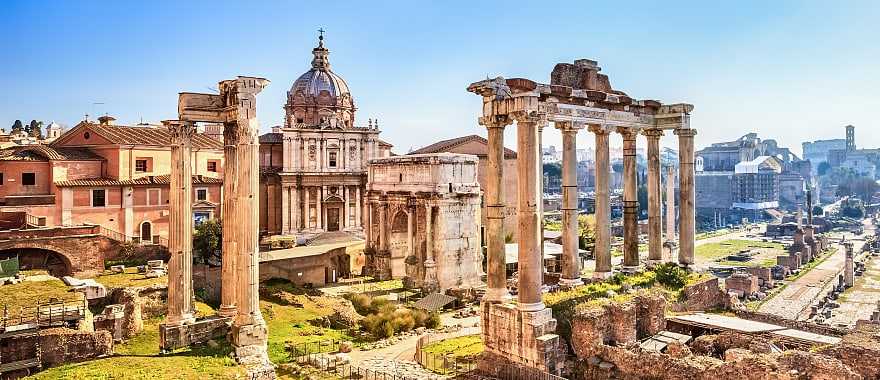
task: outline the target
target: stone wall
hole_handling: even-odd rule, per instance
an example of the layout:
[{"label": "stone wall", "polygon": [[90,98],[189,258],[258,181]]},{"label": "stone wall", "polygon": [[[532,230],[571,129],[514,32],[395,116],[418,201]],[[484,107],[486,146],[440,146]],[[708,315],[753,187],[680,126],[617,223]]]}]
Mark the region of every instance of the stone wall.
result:
[{"label": "stone wall", "polygon": [[833,357],[839,360],[867,379],[876,379],[880,378],[880,325],[866,321],[858,321],[854,331],[843,337],[842,342],[838,345],[833,346],[820,351],[822,354]]},{"label": "stone wall", "polygon": [[612,301],[607,299],[592,301],[579,307],[577,314],[572,318],[571,345],[578,357],[583,358],[592,356],[596,348],[603,345],[627,345],[635,343],[639,340],[654,335],[665,328],[665,314],[666,301],[662,294],[648,291],[644,291],[625,301]]},{"label": "stone wall", "polygon": [[737,317],[750,320],[755,321],[779,325],[794,329],[806,331],[818,334],[839,337],[847,334],[847,330],[830,326],[822,325],[807,321],[797,321],[770,314],[762,313],[741,309],[733,310]]},{"label": "stone wall", "polygon": [[[41,363],[44,368],[92,359],[112,354],[113,346],[113,339],[110,333],[106,331],[91,332],[87,331],[80,331],[66,328],[52,328],[39,331],[39,335],[14,338],[8,338],[0,348],[0,357],[3,363],[7,363],[34,358],[37,351],[36,347],[39,342]],[[16,378],[16,373],[3,373],[4,377],[9,376]]]},{"label": "stone wall", "polygon": [[164,315],[167,309],[166,298],[167,300],[167,285],[161,284],[151,286],[135,288],[127,288],[115,289],[108,298],[115,304],[120,304],[124,306],[124,312],[122,320],[122,334],[125,339],[129,338],[135,335],[143,329],[143,320]]},{"label": "stone wall", "polygon": [[221,277],[221,267],[213,267],[197,264],[193,266],[192,276],[193,280],[193,289],[208,302],[220,303],[221,299],[222,284]]},{"label": "stone wall", "polygon": [[686,286],[681,290],[682,295],[679,301],[671,305],[671,309],[676,312],[697,311],[703,311],[726,307],[730,304],[729,296],[721,289],[718,278],[713,277],[708,279]]}]

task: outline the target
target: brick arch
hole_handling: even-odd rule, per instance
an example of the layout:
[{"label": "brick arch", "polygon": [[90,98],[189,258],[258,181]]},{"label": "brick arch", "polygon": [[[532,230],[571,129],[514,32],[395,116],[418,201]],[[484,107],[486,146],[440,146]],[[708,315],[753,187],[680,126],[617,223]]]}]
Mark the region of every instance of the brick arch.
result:
[{"label": "brick arch", "polygon": [[104,268],[105,257],[112,257],[119,251],[119,243],[102,236],[81,237],[75,237],[44,238],[0,241],[0,252],[20,250],[40,250],[56,255],[64,262],[68,269],[67,275],[82,276],[100,273]]}]

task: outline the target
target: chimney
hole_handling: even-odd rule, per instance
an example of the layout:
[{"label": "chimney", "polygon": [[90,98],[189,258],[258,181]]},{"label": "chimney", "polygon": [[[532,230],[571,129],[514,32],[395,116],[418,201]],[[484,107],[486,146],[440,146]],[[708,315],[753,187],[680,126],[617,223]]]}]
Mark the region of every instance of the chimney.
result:
[{"label": "chimney", "polygon": [[113,125],[113,123],[116,119],[114,117],[107,115],[105,115],[98,118],[98,120],[100,125]]}]

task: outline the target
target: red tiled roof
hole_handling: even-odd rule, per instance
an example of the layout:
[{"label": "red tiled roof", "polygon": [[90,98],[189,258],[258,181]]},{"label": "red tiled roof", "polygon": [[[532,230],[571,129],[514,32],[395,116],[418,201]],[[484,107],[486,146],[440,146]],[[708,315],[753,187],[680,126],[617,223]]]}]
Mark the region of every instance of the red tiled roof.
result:
[{"label": "red tiled roof", "polygon": [[[482,143],[487,147],[486,151],[478,153],[469,153],[479,156],[484,157],[487,155],[488,145],[488,141],[484,138],[478,135],[468,135],[470,136],[465,136],[441,141],[421,148],[411,152],[408,154],[424,154],[450,152],[450,149],[468,142],[475,141]],[[507,159],[515,159],[517,156],[516,152],[505,147],[504,150],[504,157]]]},{"label": "red tiled roof", "polygon": [[84,148],[55,148],[45,145],[29,145],[12,147],[0,150],[0,161],[41,161],[58,160],[81,161],[97,161],[105,159]]},{"label": "red tiled roof", "polygon": [[281,133],[271,132],[273,133],[267,133],[259,136],[259,144],[279,144],[283,142],[283,134]]},{"label": "red tiled roof", "polygon": [[[88,187],[95,186],[127,186],[150,185],[166,185],[170,184],[170,175],[162,175],[158,176],[147,176],[135,179],[123,180],[108,178],[83,179],[60,181],[54,183],[59,187],[80,187],[84,186]],[[222,179],[198,175],[192,176],[193,184],[222,184]]]},{"label": "red tiled roof", "polygon": [[[170,133],[165,127],[145,126],[128,126],[99,124],[83,121],[75,127],[68,131],[65,135],[81,128],[87,128],[107,140],[112,144],[127,145],[168,146],[171,140]],[[223,143],[217,139],[201,133],[193,134],[192,143],[193,148],[204,149],[223,149]],[[53,146],[59,145],[64,140],[64,134],[60,138],[53,142]]]}]

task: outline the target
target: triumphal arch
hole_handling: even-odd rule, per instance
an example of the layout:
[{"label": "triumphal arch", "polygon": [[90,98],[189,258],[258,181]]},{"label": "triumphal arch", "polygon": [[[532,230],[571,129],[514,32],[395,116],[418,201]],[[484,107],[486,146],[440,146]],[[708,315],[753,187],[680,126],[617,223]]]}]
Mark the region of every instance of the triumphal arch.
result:
[{"label": "triumphal arch", "polygon": [[[648,264],[663,262],[659,142],[665,131],[673,131],[679,141],[679,264],[686,266],[694,263],[694,154],[693,139],[696,134],[689,122],[692,105],[685,103],[665,105],[655,100],[638,100],[612,88],[608,77],[602,74],[596,61],[581,59],[572,64],[560,63],[554,67],[549,85],[522,78],[502,78],[488,79],[471,84],[467,90],[483,97],[483,106],[479,124],[487,128],[489,141],[487,187],[484,191],[487,204],[487,268],[488,288],[482,306],[483,341],[486,347],[484,367],[491,371],[493,361],[504,362],[511,361],[555,373],[561,370],[564,348],[555,332],[556,321],[542,301],[543,269],[541,243],[542,209],[540,135],[543,128],[553,124],[563,135],[563,268],[561,286],[576,286],[582,283],[578,255],[577,223],[576,136],[580,130],[589,130],[595,136],[596,190],[596,277],[605,278],[612,273],[611,252],[609,175],[610,171],[609,138],[613,133],[622,136],[624,151],[624,217],[623,272],[634,272],[641,268],[638,246],[636,141],[639,134],[647,138],[648,184]],[[512,299],[506,286],[503,219],[504,201],[502,182],[504,139],[504,128],[516,122],[517,171],[518,247],[519,276],[516,301]]]}]

